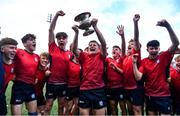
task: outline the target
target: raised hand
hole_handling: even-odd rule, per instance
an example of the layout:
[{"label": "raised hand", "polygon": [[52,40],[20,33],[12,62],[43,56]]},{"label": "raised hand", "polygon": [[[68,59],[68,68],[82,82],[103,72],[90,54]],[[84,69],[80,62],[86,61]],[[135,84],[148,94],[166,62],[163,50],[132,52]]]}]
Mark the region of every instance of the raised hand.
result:
[{"label": "raised hand", "polygon": [[109,63],[111,64],[109,64],[112,69],[116,69],[116,65],[112,62]]},{"label": "raised hand", "polygon": [[78,27],[79,26],[75,25],[71,28],[77,33],[79,32]]},{"label": "raised hand", "polygon": [[158,21],[156,25],[159,26],[165,27],[169,26],[169,23],[164,19],[160,21]]},{"label": "raised hand", "polygon": [[50,76],[51,72],[50,70],[46,70],[45,73],[46,78],[47,77]]},{"label": "raised hand", "polygon": [[94,28],[97,24],[98,20],[99,19],[93,18],[91,22],[91,23]]},{"label": "raised hand", "polygon": [[124,26],[122,25],[118,25],[117,28],[118,30],[115,32],[121,36],[124,36]]},{"label": "raised hand", "polygon": [[134,54],[132,56],[133,63],[136,63],[138,59],[139,55],[138,53]]},{"label": "raised hand", "polygon": [[140,15],[139,14],[135,14],[133,20],[134,22],[138,22],[140,18]]},{"label": "raised hand", "polygon": [[61,10],[57,12],[56,15],[59,16],[64,16],[66,14]]}]

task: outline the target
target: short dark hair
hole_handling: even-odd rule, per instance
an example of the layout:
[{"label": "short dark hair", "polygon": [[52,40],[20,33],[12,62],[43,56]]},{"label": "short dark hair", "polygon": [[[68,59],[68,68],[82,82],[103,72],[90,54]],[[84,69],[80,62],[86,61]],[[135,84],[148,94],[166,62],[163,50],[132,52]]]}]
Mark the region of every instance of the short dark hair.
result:
[{"label": "short dark hair", "polygon": [[50,54],[47,52],[43,52],[39,55],[42,56],[48,57],[47,58],[48,60],[50,58]]},{"label": "short dark hair", "polygon": [[128,43],[133,42],[134,42],[134,39],[130,39],[128,42]]},{"label": "short dark hair", "polygon": [[148,47],[152,46],[150,47],[159,47],[160,45],[159,41],[157,40],[152,40],[148,42],[146,46]]},{"label": "short dark hair", "polygon": [[27,34],[24,36],[23,37],[21,40],[22,40],[22,43],[26,43],[28,39],[29,41],[30,38],[35,39],[36,39],[36,36],[33,34],[29,34],[31,33]]},{"label": "short dark hair", "polygon": [[65,38],[68,38],[68,35],[64,32],[59,32],[56,34],[56,38],[63,36],[61,37]]},{"label": "short dark hair", "polygon": [[8,37],[4,37],[6,38],[2,38],[0,41],[0,47],[4,45],[10,44],[11,45],[17,45],[18,43],[16,40]]},{"label": "short dark hair", "polygon": [[97,47],[100,47],[100,44],[95,40],[91,40],[88,45],[91,43],[95,43],[99,46]]},{"label": "short dark hair", "polygon": [[118,48],[120,51],[121,49],[118,45],[114,45],[113,48]]}]

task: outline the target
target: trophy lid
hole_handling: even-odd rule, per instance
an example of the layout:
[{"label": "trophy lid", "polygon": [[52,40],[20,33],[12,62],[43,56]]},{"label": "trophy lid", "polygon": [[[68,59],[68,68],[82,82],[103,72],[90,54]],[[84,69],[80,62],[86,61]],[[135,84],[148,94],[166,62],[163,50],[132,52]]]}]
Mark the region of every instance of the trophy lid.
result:
[{"label": "trophy lid", "polygon": [[83,13],[82,13],[78,15],[74,18],[75,19],[73,20],[78,22],[86,19],[87,17],[88,19],[91,15],[91,13],[89,12],[85,12]]}]

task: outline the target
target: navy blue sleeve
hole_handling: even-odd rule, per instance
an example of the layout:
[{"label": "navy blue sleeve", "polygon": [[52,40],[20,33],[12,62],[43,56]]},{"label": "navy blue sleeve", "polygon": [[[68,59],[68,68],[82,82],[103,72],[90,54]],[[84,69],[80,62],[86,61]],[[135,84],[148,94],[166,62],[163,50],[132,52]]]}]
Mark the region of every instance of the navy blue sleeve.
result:
[{"label": "navy blue sleeve", "polygon": [[2,90],[4,81],[4,76],[3,78],[4,73],[3,64],[2,58],[2,54],[0,52],[0,92]]}]

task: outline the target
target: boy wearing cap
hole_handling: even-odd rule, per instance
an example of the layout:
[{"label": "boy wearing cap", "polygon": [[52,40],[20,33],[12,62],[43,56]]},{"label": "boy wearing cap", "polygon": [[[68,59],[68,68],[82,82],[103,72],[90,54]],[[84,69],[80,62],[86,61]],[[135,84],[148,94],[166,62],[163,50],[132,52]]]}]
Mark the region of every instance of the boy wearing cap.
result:
[{"label": "boy wearing cap", "polygon": [[3,83],[1,83],[2,87],[0,90],[0,94],[1,94],[0,96],[2,97],[0,101],[0,115],[6,115],[7,111],[6,103],[6,99],[5,92],[9,82],[10,81],[14,78],[15,74],[14,76],[14,65],[13,60],[15,56],[16,53],[17,43],[18,45],[17,41],[11,38],[5,37],[7,38],[4,38],[0,40],[0,44],[2,59],[3,65],[3,69],[5,72],[2,78],[3,78]]},{"label": "boy wearing cap", "polygon": [[162,20],[157,23],[158,27],[159,26],[165,27],[169,33],[172,44],[167,51],[163,52],[159,54],[160,48],[159,49],[160,44],[157,40],[153,40],[148,42],[147,45],[147,50],[149,54],[149,56],[141,61],[141,64],[138,70],[137,65],[137,55],[134,55],[133,58],[133,69],[136,80],[141,80],[143,76],[145,80],[145,89],[144,87],[145,92],[146,106],[148,115],[157,115],[159,112],[161,115],[166,114],[166,115],[171,113],[171,107],[169,85],[168,85],[166,72],[169,67],[170,64],[176,50],[179,44],[179,41],[170,24],[165,20]]},{"label": "boy wearing cap", "polygon": [[17,49],[16,55],[14,60],[15,72],[16,77],[15,77],[13,86],[12,87],[11,106],[12,104],[11,109],[12,115],[21,115],[21,111],[22,103],[24,102],[26,103],[26,107],[28,111],[28,115],[37,115],[37,104],[34,86],[35,82],[35,78],[36,72],[38,68],[39,57],[38,55],[34,53],[36,46],[36,36],[33,34],[27,34],[21,39],[25,49]]},{"label": "boy wearing cap", "polygon": [[[45,114],[47,114],[49,115],[55,99],[57,98],[58,104],[58,115],[62,115],[64,111],[66,91],[67,87],[67,72],[66,74],[68,64],[70,57],[70,50],[69,52],[66,48],[66,45],[68,41],[68,35],[64,32],[58,32],[55,36],[54,32],[56,24],[58,17],[63,16],[66,14],[61,10],[57,12],[53,19],[49,29],[49,40],[48,45],[49,49],[49,53],[51,57],[51,66],[50,68],[51,74],[48,80],[46,88],[46,100],[47,98],[45,109]],[[57,43],[56,45],[55,38],[57,39]]]}]

